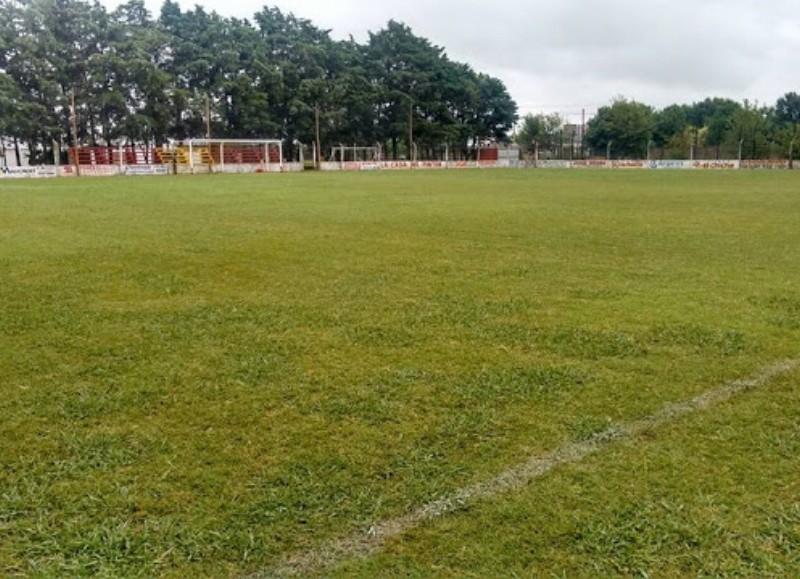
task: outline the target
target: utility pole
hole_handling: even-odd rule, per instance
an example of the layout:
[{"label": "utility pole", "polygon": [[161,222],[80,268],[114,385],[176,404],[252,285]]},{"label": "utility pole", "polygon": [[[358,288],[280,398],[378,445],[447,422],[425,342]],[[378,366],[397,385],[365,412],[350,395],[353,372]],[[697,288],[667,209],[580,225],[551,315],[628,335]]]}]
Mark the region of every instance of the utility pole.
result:
[{"label": "utility pole", "polygon": [[73,149],[74,153],[73,158],[74,167],[76,176],[80,176],[80,166],[78,156],[78,139],[77,130],[78,126],[77,121],[77,114],[75,100],[75,92],[72,88],[70,95],[70,115],[71,127],[73,138]]},{"label": "utility pole", "polygon": [[585,108],[582,108],[581,115],[580,139],[580,155],[581,159],[584,159],[584,148],[585,126]]},{"label": "utility pole", "polygon": [[206,121],[206,138],[209,139],[211,138],[211,130],[210,107],[210,96],[206,95],[205,119]]},{"label": "utility pole", "polygon": [[413,161],[413,124],[413,100],[409,99],[409,117],[408,140],[408,148],[409,160]]},{"label": "utility pole", "polygon": [[315,168],[319,169],[321,165],[321,153],[320,130],[320,111],[319,104],[316,104],[315,107],[315,150]]}]

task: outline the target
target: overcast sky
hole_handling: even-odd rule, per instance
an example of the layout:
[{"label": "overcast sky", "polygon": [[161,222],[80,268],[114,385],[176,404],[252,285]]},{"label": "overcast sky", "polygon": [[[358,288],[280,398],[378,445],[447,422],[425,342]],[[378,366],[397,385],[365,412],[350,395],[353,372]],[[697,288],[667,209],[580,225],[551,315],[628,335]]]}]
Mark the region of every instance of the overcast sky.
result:
[{"label": "overcast sky", "polygon": [[[618,95],[659,107],[675,103],[690,103],[712,95],[772,104],[786,92],[800,92],[800,2],[796,0],[650,0],[604,0],[598,3],[587,0],[342,0],[178,0],[184,10],[198,4],[221,15],[251,18],[264,5],[275,6],[331,31],[333,38],[353,38],[364,43],[369,31],[379,31],[391,18],[408,24],[415,33],[446,49],[451,59],[469,63],[477,70],[502,79],[524,114],[530,112],[560,112],[575,122],[584,108],[588,115]],[[156,17],[163,0],[144,0]],[[100,0],[112,9],[120,0]]]}]

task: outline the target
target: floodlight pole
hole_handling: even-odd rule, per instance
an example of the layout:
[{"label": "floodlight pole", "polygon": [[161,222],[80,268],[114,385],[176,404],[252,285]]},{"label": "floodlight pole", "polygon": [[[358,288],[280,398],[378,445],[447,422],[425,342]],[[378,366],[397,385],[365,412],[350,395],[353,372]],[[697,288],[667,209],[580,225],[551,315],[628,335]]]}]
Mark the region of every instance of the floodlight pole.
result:
[{"label": "floodlight pole", "polygon": [[610,140],[607,144],[606,157],[607,160],[610,160],[610,156],[611,146],[613,142],[613,141]]},{"label": "floodlight pole", "polygon": [[789,150],[789,169],[792,170],[793,168],[793,153],[794,145],[797,137],[793,137],[790,143]]}]

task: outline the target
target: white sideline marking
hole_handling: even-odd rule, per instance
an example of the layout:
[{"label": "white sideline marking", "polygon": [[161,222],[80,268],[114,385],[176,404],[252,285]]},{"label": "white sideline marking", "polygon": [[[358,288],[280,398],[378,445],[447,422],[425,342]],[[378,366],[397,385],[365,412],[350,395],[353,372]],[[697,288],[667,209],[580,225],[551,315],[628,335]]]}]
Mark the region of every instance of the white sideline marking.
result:
[{"label": "white sideline marking", "polygon": [[630,438],[694,412],[712,407],[744,391],[762,386],[774,378],[800,368],[800,357],[773,364],[750,377],[728,382],[686,401],[668,404],[653,414],[641,419],[611,427],[588,440],[564,445],[550,452],[537,456],[504,471],[492,479],[460,489],[451,495],[428,503],[407,514],[375,523],[368,531],[331,541],[316,549],[295,554],[276,567],[256,573],[252,578],[304,575],[320,571],[347,559],[364,558],[380,549],[386,542],[429,520],[451,513],[464,505],[521,487],[562,465],[573,464],[594,453],[616,440]]}]

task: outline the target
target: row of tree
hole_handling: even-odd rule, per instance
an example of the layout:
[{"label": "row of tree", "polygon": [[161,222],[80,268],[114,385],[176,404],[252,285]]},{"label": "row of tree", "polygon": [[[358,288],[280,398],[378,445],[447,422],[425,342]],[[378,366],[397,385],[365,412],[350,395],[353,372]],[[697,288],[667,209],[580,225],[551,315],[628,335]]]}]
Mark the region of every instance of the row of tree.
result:
[{"label": "row of tree", "polygon": [[101,4],[75,0],[0,0],[0,137],[30,146],[34,162],[52,159],[53,143],[99,145],[123,142],[155,144],[209,135],[219,138],[280,138],[290,150],[297,143],[321,142],[323,151],[340,144],[379,145],[392,157],[406,156],[415,148],[422,155],[432,155],[445,144],[454,155],[467,155],[481,141],[506,138],[517,119],[517,106],[500,80],[473,70],[469,65],[450,60],[443,50],[394,20],[362,44],[352,41],[337,41],[308,21],[266,6],[250,20],[223,17],[198,7],[184,12],[173,0],[165,0],[157,19],[152,18],[141,0],[131,0],[109,13]]},{"label": "row of tree", "polygon": [[559,114],[544,114],[528,115],[523,118],[516,142],[531,155],[554,158],[602,157],[632,159],[657,158],[665,159],[719,158],[738,159],[798,158],[800,151],[800,95],[790,92],[779,98],[774,106],[762,106],[746,101],[742,103],[722,98],[709,98],[691,105],[672,105],[659,110],[642,103],[622,98],[615,99],[610,105],[600,108],[585,127],[567,124]]}]

